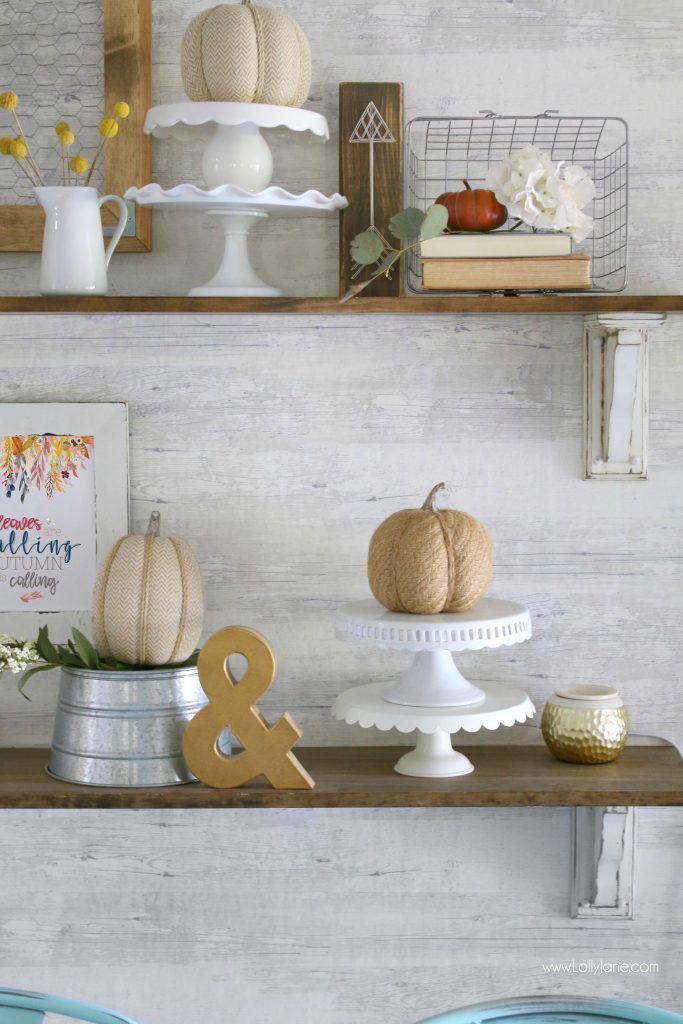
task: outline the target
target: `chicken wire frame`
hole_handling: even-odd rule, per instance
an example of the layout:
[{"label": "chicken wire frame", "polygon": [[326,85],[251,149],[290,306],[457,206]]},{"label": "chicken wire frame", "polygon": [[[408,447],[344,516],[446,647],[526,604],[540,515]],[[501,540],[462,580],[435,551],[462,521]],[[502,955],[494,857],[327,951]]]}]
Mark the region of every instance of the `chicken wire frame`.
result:
[{"label": "chicken wire frame", "polygon": [[[623,292],[628,280],[628,126],[625,119],[614,117],[561,116],[555,111],[549,110],[539,115],[502,115],[489,111],[481,111],[478,117],[417,117],[408,122],[406,129],[406,205],[426,210],[444,192],[465,179],[475,188],[484,184],[489,167],[526,145],[531,144],[548,153],[554,161],[580,164],[595,182],[596,195],[588,211],[594,219],[594,233],[574,250],[591,256],[592,291]],[[417,249],[410,252],[406,261],[406,281],[408,289],[414,293],[422,293],[422,261]],[[522,225],[516,230],[530,232],[532,228]]]},{"label": "chicken wire frame", "polygon": [[[151,104],[152,65],[151,56],[151,0],[102,0],[104,81],[103,112],[111,111],[117,101],[124,99],[130,103],[130,117],[115,143],[106,147],[103,156],[103,192],[122,195],[129,186],[146,184],[151,178],[151,138],[143,132],[144,119]],[[44,212],[38,203],[0,204],[0,252],[40,252],[42,248],[44,221]],[[152,248],[152,209],[138,208],[134,202],[127,200],[128,220],[117,248],[117,252],[149,252]],[[112,236],[118,217],[107,205],[101,210],[105,236]]]}]

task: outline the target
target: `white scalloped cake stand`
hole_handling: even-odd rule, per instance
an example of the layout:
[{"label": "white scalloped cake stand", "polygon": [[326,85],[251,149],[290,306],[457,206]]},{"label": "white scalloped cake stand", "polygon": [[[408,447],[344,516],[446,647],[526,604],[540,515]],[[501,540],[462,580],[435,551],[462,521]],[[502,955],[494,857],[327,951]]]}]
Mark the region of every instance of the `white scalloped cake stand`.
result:
[{"label": "white scalloped cake stand", "polygon": [[461,730],[472,733],[484,728],[491,730],[524,722],[534,714],[535,709],[530,699],[522,690],[502,684],[487,684],[484,700],[478,704],[456,708],[432,708],[398,705],[389,701],[386,696],[388,683],[373,683],[351,689],[340,694],[333,707],[333,713],[336,718],[365,728],[374,727],[384,731],[395,729],[403,733],[418,731],[415,749],[403,755],[395,765],[396,772],[407,775],[434,778],[460,776],[474,771],[474,764],[463,754],[452,749],[450,736]]},{"label": "white scalloped cake stand", "polygon": [[204,179],[209,190],[230,183],[252,192],[259,192],[271,183],[273,171],[273,160],[270,148],[261,134],[261,129],[283,127],[296,132],[308,131],[325,141],[329,141],[329,129],[324,115],[298,108],[261,104],[187,101],[153,107],[148,111],[144,128],[145,132],[159,138],[173,138],[184,142],[201,140],[205,142],[202,165]]},{"label": "white scalloped cake stand", "polygon": [[199,212],[217,219],[223,229],[225,240],[223,256],[217,272],[206,284],[190,289],[191,296],[240,296],[269,297],[282,296],[282,291],[265,283],[254,270],[249,257],[248,235],[254,225],[269,216],[288,217],[307,216],[344,209],[348,204],[347,200],[337,193],[328,197],[313,189],[301,194],[292,194],[277,186],[272,186],[259,193],[250,193],[237,186],[225,184],[206,192],[191,184],[181,184],[167,191],[153,183],[140,188],[128,188],[124,198],[133,200],[143,206],[153,206],[164,209]]},{"label": "white scalloped cake stand", "polygon": [[189,295],[225,295],[278,296],[284,293],[278,288],[273,288],[260,279],[249,259],[249,232],[255,224],[269,216],[298,217],[343,210],[348,204],[342,195],[326,196],[312,188],[297,196],[274,184],[255,195],[235,185],[221,185],[208,191],[191,184],[182,184],[166,190],[157,184],[149,184],[139,188],[129,188],[124,195],[126,199],[133,200],[141,206],[155,206],[164,209],[192,211],[214,217],[220,222],[225,238],[225,245],[220,265],[210,281],[198,288],[191,289]]},{"label": "white scalloped cake stand", "polygon": [[388,612],[372,599],[345,605],[338,614],[335,631],[341,638],[365,642],[384,649],[404,650],[415,653],[412,667],[395,683],[375,683],[354,688],[338,696],[332,710],[338,719],[366,728],[374,726],[382,730],[395,729],[405,733],[418,730],[417,748],[402,757],[395,767],[399,773],[427,777],[448,777],[466,774],[475,770],[466,755],[452,750],[450,735],[462,729],[468,732],[521,724],[535,713],[534,705],[522,690],[505,684],[489,684],[484,688],[476,687],[464,678],[455,665],[451,652],[507,646],[522,642],[532,636],[529,611],[521,605],[490,598],[481,601],[467,612],[424,616]]},{"label": "white scalloped cake stand", "polygon": [[160,138],[173,138],[186,142],[198,140],[204,144],[202,169],[207,191],[192,184],[182,184],[167,190],[154,183],[126,190],[125,197],[142,205],[202,213],[219,220],[225,236],[224,252],[218,271],[206,284],[190,289],[190,296],[225,296],[278,297],[284,292],[265,283],[255,271],[249,258],[248,235],[253,226],[269,216],[298,216],[337,211],[349,205],[338,193],[328,197],[313,189],[297,195],[272,185],[273,160],[270,148],[261,134],[261,129],[283,127],[295,132],[309,131],[326,142],[330,137],[324,115],[298,108],[260,104],[207,102],[201,103],[187,101],[150,108],[146,118],[144,131]]}]

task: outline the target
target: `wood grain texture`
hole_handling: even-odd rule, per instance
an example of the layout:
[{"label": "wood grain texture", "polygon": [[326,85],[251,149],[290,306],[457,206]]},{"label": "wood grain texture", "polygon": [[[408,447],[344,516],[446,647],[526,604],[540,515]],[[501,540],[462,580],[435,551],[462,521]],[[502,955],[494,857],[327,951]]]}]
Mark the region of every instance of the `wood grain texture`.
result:
[{"label": "wood grain texture", "polygon": [[[537,113],[543,106],[559,106],[563,115],[584,113],[626,117],[630,127],[631,157],[629,173],[631,240],[629,292],[680,293],[683,274],[683,219],[671,215],[671,197],[683,188],[678,109],[682,86],[679,70],[683,54],[683,9],[677,0],[656,0],[644,9],[641,0],[614,1],[597,9],[589,0],[573,0],[563,6],[553,0],[478,0],[438,5],[422,0],[394,0],[370,7],[364,0],[350,0],[344,7],[330,0],[288,0],[287,11],[299,21],[312,44],[314,81],[307,106],[328,116],[332,136],[330,144],[285,132],[272,132],[278,182],[296,191],[314,186],[328,193],[338,188],[338,86],[340,81],[404,80],[406,119],[429,114],[475,114],[484,106],[505,113]],[[214,275],[223,249],[223,234],[209,219],[190,214],[155,212],[154,254],[149,257],[117,252],[109,269],[110,290],[115,294],[182,294]],[[293,295],[338,295],[338,218],[333,216],[271,221],[254,231],[251,256],[258,271]],[[183,97],[179,57],[183,32],[190,19],[207,8],[207,0],[156,0],[153,6],[154,103],[176,102]],[[168,187],[183,181],[201,183],[200,154],[192,147],[168,140],[155,143],[153,179]],[[36,286],[38,256],[0,254],[0,292],[24,294]]]},{"label": "wood grain texture", "polygon": [[[334,611],[344,602],[367,596],[366,561],[369,538],[379,522],[401,507],[416,507],[435,479],[453,483],[451,503],[480,519],[494,539],[493,595],[520,601],[531,609],[535,637],[522,647],[462,655],[459,667],[474,682],[505,680],[529,692],[539,709],[554,689],[572,678],[591,683],[608,677],[620,690],[632,714],[634,732],[680,736],[683,722],[676,696],[683,662],[683,565],[680,515],[683,365],[679,320],[673,317],[651,337],[651,479],[626,490],[582,480],[582,320],[575,316],[350,318],[111,314],[104,316],[16,316],[2,321],[12,333],[3,346],[4,372],[0,393],[4,400],[128,400],[130,412],[132,529],[142,530],[154,508],[161,508],[168,532],[191,542],[204,576],[207,598],[205,636],[229,624],[253,626],[269,638],[279,658],[279,680],[263,700],[266,717],[291,710],[308,744],[366,744],[366,732],[331,720],[329,709],[341,688],[398,676],[407,666],[406,656],[344,644],[333,636]],[[15,693],[9,677],[0,691],[0,745],[49,743],[56,688],[42,676],[29,685],[30,704]],[[392,735],[377,733],[372,741],[390,744]]]},{"label": "wood grain texture", "polygon": [[313,298],[216,298],[177,296],[50,296],[0,296],[0,313],[201,313],[231,315],[250,314],[292,314],[329,316],[470,314],[474,315],[557,314],[593,314],[603,312],[656,312],[683,313],[683,295],[546,295],[540,296],[469,295],[463,296],[365,298],[361,296],[341,305],[337,299]]},{"label": "wood grain texture", "polygon": [[[139,187],[150,182],[152,173],[151,138],[143,132],[144,121],[152,99],[152,54],[151,0],[105,0],[104,23],[105,110],[110,112],[117,101],[124,99],[130,104],[131,112],[114,145],[106,145],[104,152],[105,190],[121,196],[131,186]],[[135,236],[122,238],[118,247],[121,252],[149,252],[152,246],[152,213],[150,209],[137,207],[135,211]],[[104,225],[116,225],[116,219],[106,209],[103,214]]]},{"label": "wood grain texture", "polygon": [[21,252],[41,252],[42,244],[44,224],[44,216],[42,208],[37,205],[20,205],[0,205],[0,252],[16,253]]},{"label": "wood grain texture", "polygon": [[405,748],[349,747],[308,748],[300,751],[302,762],[315,781],[315,788],[273,788],[262,778],[239,788],[211,788],[202,783],[153,789],[112,789],[74,785],[49,778],[45,773],[47,749],[0,749],[0,808],[208,808],[212,807],[271,808],[586,806],[619,805],[642,806],[683,806],[683,761],[674,747],[628,746],[617,761],[601,766],[572,765],[557,761],[544,746],[500,746],[468,747],[468,755],[475,765],[475,773],[456,779],[415,779],[397,774],[392,767]]},{"label": "wood grain texture", "polygon": [[[396,242],[388,232],[388,222],[393,215],[404,208],[403,142],[404,109],[402,83],[378,82],[342,82],[339,87],[339,190],[349,201],[349,206],[340,213],[339,243],[340,273],[340,295],[344,294],[353,283],[351,275],[353,262],[350,255],[350,243],[355,236],[368,228],[371,222],[369,160],[369,144],[350,142],[352,133],[370,102],[374,103],[394,138],[394,143],[378,143],[374,145],[374,224],[389,242]],[[367,296],[399,296],[403,294],[403,268],[400,264],[390,278],[382,276],[365,290]],[[366,280],[373,268],[365,268],[356,281]]]},{"label": "wood grain texture", "polygon": [[[125,99],[130,104],[131,114],[115,144],[106,147],[104,153],[104,192],[121,195],[131,184],[140,186],[151,181],[151,139],[143,133],[142,126],[151,101],[151,0],[104,0],[104,87],[103,110],[110,113],[117,100]],[[41,252],[45,216],[38,205],[0,205],[0,252]],[[135,236],[122,237],[118,247],[120,252],[148,252],[151,248],[152,215],[150,209],[136,209]],[[110,226],[117,224],[118,215],[104,209],[103,224]]]},{"label": "wood grain texture", "polygon": [[[637,920],[577,922],[569,919],[570,813],[566,808],[261,810],[4,811],[0,833],[1,912],[0,953],[5,984],[59,992],[122,1009],[151,1024],[208,1024],[229,1016],[246,1024],[295,1024],[308,1019],[327,1024],[409,1024],[446,1009],[488,999],[543,993],[601,994],[680,1010],[680,959],[683,952],[680,887],[683,859],[680,810],[638,809]],[[658,973],[578,974],[579,963],[657,962]],[[562,963],[568,972],[548,973]]]},{"label": "wood grain texture", "polygon": [[[130,402],[133,522],[140,529],[160,499],[171,530],[196,545],[209,597],[207,632],[235,622],[259,627],[280,656],[279,680],[263,706],[268,718],[292,708],[309,744],[367,744],[370,733],[330,720],[329,707],[340,688],[399,675],[408,664],[401,654],[370,652],[333,638],[333,613],[344,601],[367,596],[364,569],[368,538],[385,515],[421,499],[435,479],[454,481],[453,503],[480,517],[496,539],[494,593],[529,604],[535,637],[519,648],[463,656],[459,665],[476,683],[506,679],[530,691],[538,707],[561,682],[611,680],[624,694],[637,732],[681,733],[683,535],[681,531],[683,351],[680,320],[673,318],[651,338],[651,480],[631,487],[581,481],[581,321],[579,315],[536,317],[522,304],[511,319],[494,316],[496,305],[440,306],[443,316],[322,316],[326,306],[298,305],[303,315],[262,317],[247,303],[228,318],[176,298],[214,273],[222,251],[221,233],[190,214],[155,213],[155,253],[113,256],[109,277],[112,295],[170,296],[123,317],[126,300],[77,317],[22,299],[23,315],[1,320],[4,400],[126,399]],[[638,809],[636,921],[569,921],[570,813],[566,807],[220,809],[22,810],[4,811],[0,825],[0,953],[4,984],[56,991],[119,1007],[152,1024],[191,1024],[231,1017],[251,1023],[408,1024],[458,1005],[540,991],[612,996],[681,1009],[683,828],[680,809]],[[430,113],[537,112],[543,105],[627,117],[630,129],[631,293],[680,295],[683,276],[683,218],[672,212],[672,197],[683,189],[680,120],[683,9],[677,0],[627,0],[598,5],[586,0],[466,0],[454,3],[286,0],[313,44],[314,80],[309,106],[330,118],[331,144],[272,132],[278,178],[292,190],[338,188],[338,81],[403,78],[407,118]],[[259,271],[294,295],[338,295],[337,219],[269,222],[253,234],[252,257]],[[29,685],[30,705],[5,677],[0,688],[0,743],[48,744],[57,689],[49,674]],[[154,7],[154,103],[182,98],[178,55],[184,27],[208,0],[156,0]],[[154,147],[154,179],[167,186],[202,179],[195,150],[169,140]],[[36,288],[38,255],[0,254],[0,292],[23,295]],[[659,963],[651,974],[548,973],[549,963],[621,962],[624,958]],[[508,732],[472,737],[478,743],[513,738]],[[392,734],[371,734],[377,744],[397,743]]]}]

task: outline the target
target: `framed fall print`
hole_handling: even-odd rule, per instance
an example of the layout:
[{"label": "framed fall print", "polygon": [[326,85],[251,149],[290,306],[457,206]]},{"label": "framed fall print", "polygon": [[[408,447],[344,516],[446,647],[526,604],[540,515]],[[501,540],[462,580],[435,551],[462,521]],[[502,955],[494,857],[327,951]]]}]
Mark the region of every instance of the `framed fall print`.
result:
[{"label": "framed fall print", "polygon": [[0,633],[30,638],[44,622],[57,640],[69,635],[73,625],[87,627],[97,564],[118,537],[128,532],[128,410],[124,403],[0,404]]},{"label": "framed fall print", "polygon": [[[131,185],[141,186],[151,181],[151,139],[142,130],[151,99],[151,0],[53,0],[49,3],[0,3],[0,62],[4,87],[19,94],[22,126],[34,149],[46,183],[58,184],[62,166],[53,126],[65,118],[75,132],[79,151],[91,156],[99,143],[99,122],[120,99],[129,102],[131,113],[115,141],[104,148],[104,163],[91,181],[104,193],[121,195]],[[0,252],[41,251],[44,216],[41,208],[34,202],[30,182],[25,182],[10,159],[0,161]],[[128,222],[117,251],[144,252],[151,250],[151,211],[128,202]],[[102,212],[106,235],[119,216],[105,208]],[[0,123],[0,135],[11,132],[10,121]]]}]

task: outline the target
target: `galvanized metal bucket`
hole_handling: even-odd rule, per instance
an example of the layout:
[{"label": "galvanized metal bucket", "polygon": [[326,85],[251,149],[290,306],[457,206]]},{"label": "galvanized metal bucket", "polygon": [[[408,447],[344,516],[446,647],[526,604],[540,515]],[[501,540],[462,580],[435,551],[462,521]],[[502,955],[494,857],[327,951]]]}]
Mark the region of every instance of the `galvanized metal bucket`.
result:
[{"label": "galvanized metal bucket", "polygon": [[[208,702],[199,682],[196,668],[168,668],[107,672],[105,671],[62,668],[59,696],[48,773],[60,779],[86,785],[120,787],[166,786],[196,781],[186,766],[182,754],[182,735],[187,722]],[[221,751],[230,753],[221,742]]]}]

